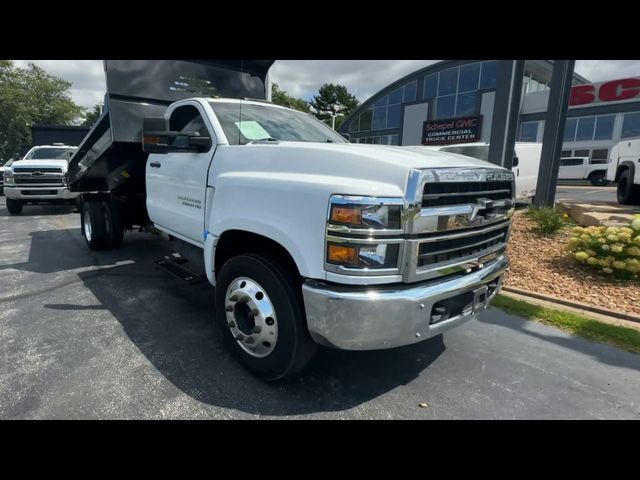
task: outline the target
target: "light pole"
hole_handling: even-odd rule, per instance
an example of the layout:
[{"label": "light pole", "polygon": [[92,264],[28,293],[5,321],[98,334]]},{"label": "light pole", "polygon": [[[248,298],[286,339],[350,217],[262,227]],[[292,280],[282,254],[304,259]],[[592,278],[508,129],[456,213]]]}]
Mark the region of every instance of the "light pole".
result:
[{"label": "light pole", "polygon": [[340,111],[346,109],[347,107],[337,102],[332,106],[332,110],[324,111],[318,111],[318,114],[331,116],[332,120],[332,128],[335,132],[335,121],[336,117],[340,116],[344,116],[344,114],[343,113],[339,113]]}]

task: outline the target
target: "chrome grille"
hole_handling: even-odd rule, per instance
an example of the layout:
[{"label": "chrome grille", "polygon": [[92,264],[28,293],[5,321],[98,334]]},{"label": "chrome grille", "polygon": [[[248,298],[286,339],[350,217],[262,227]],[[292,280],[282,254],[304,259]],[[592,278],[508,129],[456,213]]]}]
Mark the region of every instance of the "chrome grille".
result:
[{"label": "chrome grille", "polygon": [[61,186],[63,185],[63,181],[62,177],[45,178],[39,177],[15,177],[15,183],[22,186],[27,185],[40,185]]},{"label": "chrome grille", "polygon": [[422,201],[422,208],[446,206],[475,203],[478,198],[493,200],[509,199],[512,195],[512,182],[508,181],[489,181],[485,182],[461,182],[439,183],[426,183],[424,187]]},{"label": "chrome grille", "polygon": [[476,231],[466,232],[464,234],[440,236],[429,239],[420,244],[418,252],[418,258],[417,267],[420,268],[445,263],[470,257],[476,257],[492,251],[497,247],[504,245],[508,236],[509,224],[497,228],[481,229]]},{"label": "chrome grille", "polygon": [[55,173],[62,174],[62,168],[48,167],[39,168],[37,167],[15,167],[14,170],[15,173],[31,173],[35,172],[50,173]]}]

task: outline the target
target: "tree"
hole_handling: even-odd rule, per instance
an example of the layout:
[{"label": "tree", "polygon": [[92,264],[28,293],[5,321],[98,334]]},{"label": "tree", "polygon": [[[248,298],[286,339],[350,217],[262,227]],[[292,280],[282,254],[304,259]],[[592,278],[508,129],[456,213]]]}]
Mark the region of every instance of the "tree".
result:
[{"label": "tree", "polygon": [[[347,88],[342,85],[336,85],[331,83],[322,85],[319,90],[318,95],[314,96],[309,103],[314,111],[314,115],[329,125],[331,125],[331,116],[326,114],[320,114],[323,112],[342,113],[343,115],[336,118],[336,130],[341,125],[345,118],[349,116],[357,107],[359,103],[356,97],[348,92]],[[337,103],[347,108],[341,110],[336,108]]]},{"label": "tree", "polygon": [[21,145],[29,145],[31,141],[31,133],[30,126],[37,123],[68,125],[81,118],[84,110],[72,101],[70,94],[71,83],[60,78],[48,74],[41,68],[30,63],[26,69],[17,68],[11,60],[0,60],[0,160],[5,161],[17,155]]},{"label": "tree", "polygon": [[85,112],[85,118],[82,125],[92,127],[93,125],[98,119],[101,116],[103,108],[103,102],[98,102],[100,103],[95,104],[92,109]]},{"label": "tree", "polygon": [[309,104],[305,100],[298,98],[293,97],[289,95],[286,91],[280,89],[277,83],[272,83],[272,100],[275,104],[291,108],[308,113],[309,111]]}]

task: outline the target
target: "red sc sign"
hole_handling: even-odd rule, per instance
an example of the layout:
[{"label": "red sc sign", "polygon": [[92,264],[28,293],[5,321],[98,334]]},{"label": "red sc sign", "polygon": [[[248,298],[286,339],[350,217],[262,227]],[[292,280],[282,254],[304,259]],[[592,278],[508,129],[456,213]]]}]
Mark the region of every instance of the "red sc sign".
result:
[{"label": "red sc sign", "polygon": [[626,78],[593,85],[575,85],[571,90],[569,106],[587,105],[593,103],[602,102],[621,101],[640,97],[640,78]]}]

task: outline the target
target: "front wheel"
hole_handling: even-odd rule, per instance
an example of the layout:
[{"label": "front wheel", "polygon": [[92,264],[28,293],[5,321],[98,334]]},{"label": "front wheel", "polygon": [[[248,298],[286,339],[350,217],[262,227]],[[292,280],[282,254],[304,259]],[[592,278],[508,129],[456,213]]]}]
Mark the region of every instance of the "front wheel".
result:
[{"label": "front wheel", "polygon": [[260,255],[248,254],[235,257],[226,262],[220,271],[216,284],[216,318],[222,329],[225,341],[233,354],[247,369],[266,380],[276,380],[303,369],[315,353],[316,347],[307,330],[306,325],[300,285],[294,275],[280,266],[269,258]]},{"label": "front wheel", "polygon": [[617,199],[619,204],[640,204],[640,186],[633,184],[633,180],[631,176],[631,172],[627,168],[619,177],[617,188]]},{"label": "front wheel", "polygon": [[14,215],[18,215],[22,213],[23,208],[23,204],[22,201],[8,198],[6,200],[6,205],[8,210],[10,214]]}]

